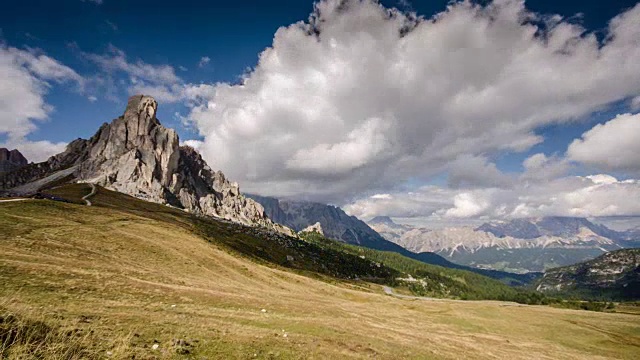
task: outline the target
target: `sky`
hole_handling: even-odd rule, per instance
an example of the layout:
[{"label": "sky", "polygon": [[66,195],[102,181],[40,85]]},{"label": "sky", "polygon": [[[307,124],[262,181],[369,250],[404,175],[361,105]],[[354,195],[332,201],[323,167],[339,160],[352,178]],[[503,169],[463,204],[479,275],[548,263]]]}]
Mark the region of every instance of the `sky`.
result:
[{"label": "sky", "polygon": [[101,124],[122,115],[128,96],[139,93],[154,96],[159,103],[158,116],[163,125],[177,129],[182,142],[198,149],[213,169],[220,169],[249,193],[335,204],[364,220],[380,214],[427,226],[555,215],[617,218],[640,217],[640,5],[636,1],[512,0],[480,1],[379,1],[370,0],[274,1],[174,1],[63,0],[54,2],[33,0],[3,4],[0,26],[0,147],[18,148],[31,161],[44,161],[74,139],[91,137]]}]

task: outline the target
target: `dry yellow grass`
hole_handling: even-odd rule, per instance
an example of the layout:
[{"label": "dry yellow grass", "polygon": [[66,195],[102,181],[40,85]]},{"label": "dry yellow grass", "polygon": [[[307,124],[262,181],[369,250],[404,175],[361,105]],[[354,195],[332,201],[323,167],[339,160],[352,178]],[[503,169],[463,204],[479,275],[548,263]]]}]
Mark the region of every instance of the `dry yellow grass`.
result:
[{"label": "dry yellow grass", "polygon": [[[277,268],[257,264],[218,245],[207,242],[190,231],[188,225],[180,225],[100,206],[86,206],[38,200],[0,204],[0,303],[5,312],[42,320],[59,331],[86,334],[82,343],[94,357],[139,358],[271,358],[319,359],[325,358],[436,359],[589,359],[607,358],[634,359],[640,354],[640,317],[630,314],[598,313],[494,302],[465,302],[405,300],[384,295],[377,285],[331,284]],[[16,347],[12,357],[27,351]]]}]

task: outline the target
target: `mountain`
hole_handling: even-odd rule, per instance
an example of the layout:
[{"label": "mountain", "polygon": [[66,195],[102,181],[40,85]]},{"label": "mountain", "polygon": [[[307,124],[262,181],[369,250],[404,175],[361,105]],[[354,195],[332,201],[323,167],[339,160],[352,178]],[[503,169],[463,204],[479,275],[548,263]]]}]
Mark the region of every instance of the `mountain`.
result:
[{"label": "mountain", "polygon": [[9,150],[5,148],[0,148],[0,173],[4,173],[16,170],[24,166],[28,165],[28,161],[17,149]]},{"label": "mountain", "polygon": [[[401,238],[403,234],[414,229],[410,226],[395,223],[390,217],[386,216],[377,216],[366,223],[386,239],[395,243],[397,239]],[[407,249],[411,250],[408,246]]]},{"label": "mountain", "polygon": [[529,219],[516,219],[509,221],[486,223],[477,228],[477,230],[487,232],[499,237],[510,237],[522,239],[534,239],[544,236],[565,238],[583,235],[586,229],[596,235],[614,239],[618,239],[619,234],[615,231],[609,229],[604,226],[595,224],[584,218],[572,217],[553,217],[548,217]]},{"label": "mountain", "polygon": [[11,194],[24,195],[31,194],[61,181],[89,182],[148,201],[169,205],[200,215],[218,217],[248,225],[265,227],[290,234],[290,230],[272,222],[266,215],[262,206],[241,194],[238,184],[227,179],[222,172],[212,170],[195,150],[187,146],[179,146],[179,139],[175,130],[163,127],[156,117],[157,103],[151,96],[136,95],[129,98],[124,114],[110,123],[104,123],[93,137],[87,140],[79,139],[72,141],[64,152],[50,158],[45,162],[23,167],[0,177],[0,188]]},{"label": "mountain", "polygon": [[263,206],[268,217],[274,221],[291,228],[297,232],[301,231],[311,225],[319,223],[326,237],[348,243],[380,249],[388,249],[397,247],[383,238],[365,223],[356,217],[347,215],[343,210],[338,207],[313,202],[280,200],[247,193],[247,196],[255,200]]},{"label": "mountain", "polygon": [[592,260],[570,266],[551,269],[545,272],[544,276],[537,282],[536,290],[546,293],[572,295],[582,298],[601,300],[640,300],[640,249],[625,249],[606,253]]},{"label": "mountain", "polygon": [[466,227],[457,227],[432,230],[396,224],[390,219],[383,221],[370,221],[371,227],[387,239],[415,252],[427,251],[436,253],[455,263],[484,268],[518,272],[543,271],[548,268],[567,265],[591,259],[608,251],[630,247],[640,247],[640,243],[632,231],[618,232],[601,225],[595,224],[584,218],[564,217],[549,217],[533,219],[517,219],[509,221],[486,223],[476,228]]},{"label": "mountain", "polygon": [[[536,277],[536,274],[522,275],[488,269],[481,269],[455,264],[439,255],[429,251],[410,251],[383,237],[363,221],[354,216],[347,215],[341,208],[329,205],[314,202],[283,200],[251,194],[246,195],[263,205],[267,216],[274,221],[299,232],[311,225],[319,223],[326,238],[337,240],[347,244],[357,245],[377,250],[396,252],[404,256],[429,264],[439,265],[449,268],[469,270],[494,278],[501,279],[509,283],[520,284],[527,283]],[[387,221],[383,218],[379,221]]]}]

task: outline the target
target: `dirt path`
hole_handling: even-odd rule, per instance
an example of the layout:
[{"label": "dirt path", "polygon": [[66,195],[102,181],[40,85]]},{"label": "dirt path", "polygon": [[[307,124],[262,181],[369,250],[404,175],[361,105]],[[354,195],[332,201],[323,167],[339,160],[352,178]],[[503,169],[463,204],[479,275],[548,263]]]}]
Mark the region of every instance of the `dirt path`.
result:
[{"label": "dirt path", "polygon": [[95,195],[97,191],[97,190],[96,186],[92,183],[89,183],[92,189],[90,193],[82,197],[82,201],[83,199],[85,201],[87,206],[91,206],[92,204],[89,198]]},{"label": "dirt path", "polygon": [[22,201],[31,200],[27,198],[20,198],[18,199],[8,199],[0,200],[0,202],[9,202]]},{"label": "dirt path", "polygon": [[383,287],[385,294],[390,295],[398,298],[409,299],[425,300],[430,301],[456,301],[458,300],[427,297],[414,296],[398,294],[389,286],[385,286]]}]

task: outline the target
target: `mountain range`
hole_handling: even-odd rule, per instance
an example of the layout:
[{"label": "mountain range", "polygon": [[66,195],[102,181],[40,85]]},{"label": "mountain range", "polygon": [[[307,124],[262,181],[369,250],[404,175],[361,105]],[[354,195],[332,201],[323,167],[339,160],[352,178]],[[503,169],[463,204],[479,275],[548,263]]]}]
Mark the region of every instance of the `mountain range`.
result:
[{"label": "mountain range", "polygon": [[608,251],[625,248],[640,247],[640,233],[636,229],[624,231],[616,231],[594,223],[584,218],[570,217],[550,217],[490,222],[475,228],[469,227],[453,227],[433,230],[395,223],[388,217],[377,217],[368,221],[369,225],[386,239],[415,252],[430,251],[438,254],[455,263],[484,268],[518,272],[541,271],[555,267],[569,265],[582,261],[592,259]]},{"label": "mountain range", "polygon": [[324,236],[348,244],[357,245],[378,250],[395,252],[407,257],[427,263],[452,268],[468,270],[490,277],[500,279],[509,283],[527,283],[538,276],[537,272],[523,275],[489,269],[482,269],[471,266],[456,264],[435,253],[428,250],[418,251],[407,249],[382,236],[366,223],[356,217],[346,214],[340,207],[313,202],[304,201],[284,200],[252,194],[246,194],[263,206],[268,217],[274,221],[290,228],[297,232],[304,231],[310,226],[319,224]]}]

